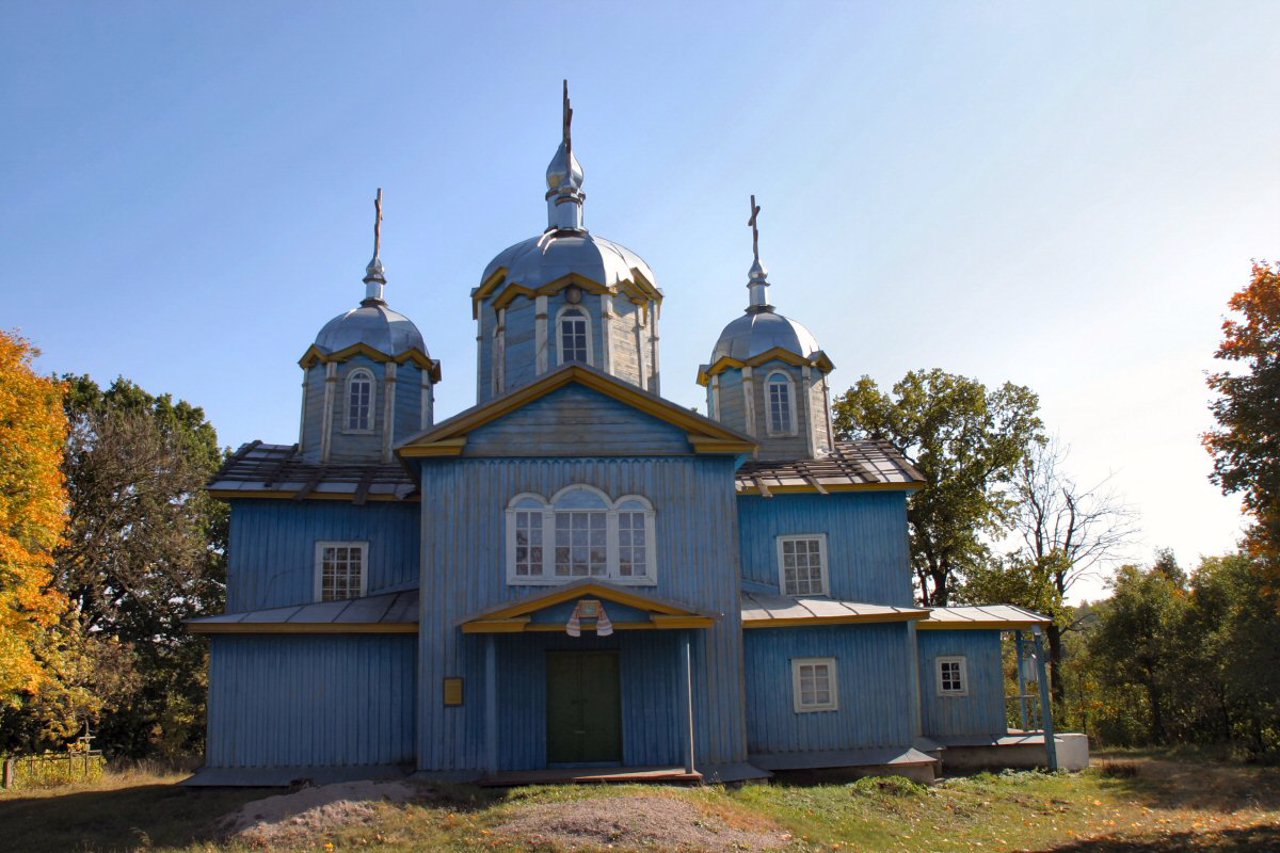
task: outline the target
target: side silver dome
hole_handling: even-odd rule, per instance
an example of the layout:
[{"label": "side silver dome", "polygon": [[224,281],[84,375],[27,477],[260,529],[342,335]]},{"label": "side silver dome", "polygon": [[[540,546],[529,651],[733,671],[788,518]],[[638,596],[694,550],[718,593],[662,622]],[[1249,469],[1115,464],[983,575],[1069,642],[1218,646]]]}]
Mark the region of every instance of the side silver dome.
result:
[{"label": "side silver dome", "polygon": [[626,247],[583,231],[563,231],[549,230],[538,237],[520,242],[502,251],[485,268],[480,281],[488,281],[501,267],[506,269],[505,279],[532,289],[575,273],[610,288],[626,280],[634,280],[636,271],[652,285],[656,285],[654,274],[646,262]]},{"label": "side silver dome", "polygon": [[357,344],[363,343],[388,356],[396,356],[415,348],[426,355],[427,351],[423,337],[412,321],[380,302],[366,301],[362,305],[330,320],[320,331],[315,340],[315,345],[327,353],[337,352]]},{"label": "side silver dome", "polygon": [[712,365],[727,357],[740,361],[746,361],[770,350],[779,347],[807,359],[817,355],[821,350],[814,336],[801,324],[773,311],[753,311],[734,320],[725,327],[715,345],[710,361]]}]

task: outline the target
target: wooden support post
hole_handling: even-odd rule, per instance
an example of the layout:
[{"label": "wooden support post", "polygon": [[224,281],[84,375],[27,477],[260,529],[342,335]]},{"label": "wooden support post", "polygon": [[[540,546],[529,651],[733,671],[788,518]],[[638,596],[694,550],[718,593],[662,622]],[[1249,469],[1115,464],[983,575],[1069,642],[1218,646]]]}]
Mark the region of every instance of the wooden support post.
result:
[{"label": "wooden support post", "polygon": [[1038,679],[1042,713],[1042,729],[1049,768],[1052,772],[1058,770],[1058,764],[1054,739],[1054,730],[1049,685],[1045,660],[1041,628],[1035,624],[1032,628],[1036,654]]},{"label": "wooden support post", "polygon": [[493,774],[498,772],[498,728],[496,642],[494,634],[486,634],[485,639],[485,733],[486,767],[489,773]]},{"label": "wooden support post", "polygon": [[681,757],[685,772],[691,774],[695,772],[694,746],[694,729],[692,683],[690,631],[680,631],[678,647],[678,663],[677,718],[680,722],[680,745]]},{"label": "wooden support post", "polygon": [[1015,643],[1015,655],[1017,675],[1018,695],[1018,700],[1021,722],[1021,730],[1024,732],[1028,731],[1028,717],[1026,701],[1026,681],[1023,667],[1024,653],[1024,643],[1022,631],[1014,631]]}]

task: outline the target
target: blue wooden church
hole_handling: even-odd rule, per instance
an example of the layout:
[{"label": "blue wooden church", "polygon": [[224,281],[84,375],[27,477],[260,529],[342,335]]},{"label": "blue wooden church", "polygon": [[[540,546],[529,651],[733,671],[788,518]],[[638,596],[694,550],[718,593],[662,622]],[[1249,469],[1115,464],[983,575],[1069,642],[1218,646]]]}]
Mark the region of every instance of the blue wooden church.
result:
[{"label": "blue wooden church", "polygon": [[298,442],[243,445],[209,487],[232,506],[226,614],[190,623],[211,639],[207,756],[195,784],[260,784],[415,773],[432,778],[505,782],[560,778],[749,779],[789,770],[904,773],[930,778],[948,751],[1008,742],[1000,633],[1036,630],[1044,618],[1012,607],[924,609],[914,605],[905,501],[922,477],[907,459],[883,442],[836,440],[831,423],[828,355],[805,327],[775,310],[757,244],[745,312],[724,326],[696,380],[706,389],[707,417],[661,397],[659,328],[664,296],[644,259],[584,227],[583,172],[571,142],[567,89],[563,138],[547,170],[547,228],[495,256],[471,293],[478,357],[475,407],[438,420],[432,392],[442,373],[414,323],[388,306],[380,247],[381,206],[362,302],[324,325],[302,356],[303,385]]}]

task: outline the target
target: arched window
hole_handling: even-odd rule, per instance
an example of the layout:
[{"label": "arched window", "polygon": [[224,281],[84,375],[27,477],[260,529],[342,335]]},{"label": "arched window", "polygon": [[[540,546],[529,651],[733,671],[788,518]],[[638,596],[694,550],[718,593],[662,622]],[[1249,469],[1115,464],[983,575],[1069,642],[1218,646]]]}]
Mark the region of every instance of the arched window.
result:
[{"label": "arched window", "polygon": [[559,360],[559,364],[578,363],[590,363],[590,341],[588,317],[582,309],[575,307],[567,307],[560,312],[557,319]]},{"label": "arched window", "polygon": [[512,499],[507,508],[508,582],[512,584],[553,584],[591,578],[608,579],[618,583],[655,584],[655,538],[654,511],[649,501],[641,496],[629,495],[612,502],[604,492],[590,486],[580,484],[561,489],[549,501],[536,494],[522,493]]},{"label": "arched window", "polygon": [[769,434],[794,434],[796,431],[792,381],[784,372],[774,372],[768,376],[765,387],[767,404]]},{"label": "arched window", "polygon": [[373,429],[374,384],[372,373],[363,367],[349,373],[347,380],[347,407],[346,430],[366,432]]}]

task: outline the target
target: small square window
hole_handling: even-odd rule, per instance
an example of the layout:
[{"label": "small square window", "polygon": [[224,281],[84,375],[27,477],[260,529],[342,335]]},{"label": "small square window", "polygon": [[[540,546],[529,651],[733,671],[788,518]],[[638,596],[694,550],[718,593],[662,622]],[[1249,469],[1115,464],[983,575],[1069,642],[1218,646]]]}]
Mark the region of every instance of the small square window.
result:
[{"label": "small square window", "polygon": [[937,692],[939,696],[966,696],[968,692],[967,687],[967,673],[966,660],[964,656],[946,656],[936,658]]},{"label": "small square window", "polygon": [[778,536],[779,587],[785,596],[827,595],[828,583],[825,534]]},{"label": "small square window", "polygon": [[318,542],[316,549],[316,598],[320,601],[344,600],[364,596],[367,584],[367,542]]},{"label": "small square window", "polygon": [[793,704],[796,713],[838,710],[838,687],[836,669],[836,662],[834,658],[798,658],[792,660]]}]

